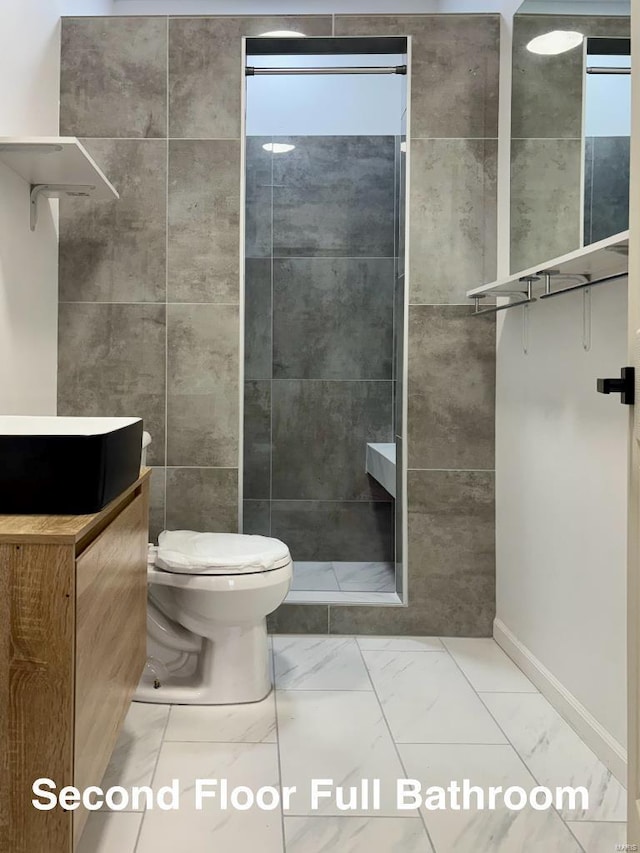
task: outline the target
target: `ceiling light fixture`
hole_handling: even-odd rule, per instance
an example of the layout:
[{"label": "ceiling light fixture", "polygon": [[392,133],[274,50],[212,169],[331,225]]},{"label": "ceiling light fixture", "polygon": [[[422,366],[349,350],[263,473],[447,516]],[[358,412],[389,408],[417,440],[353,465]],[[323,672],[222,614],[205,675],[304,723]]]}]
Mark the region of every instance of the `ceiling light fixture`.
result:
[{"label": "ceiling light fixture", "polygon": [[271,31],[260,34],[259,38],[260,37],[282,38],[305,37],[305,34],[295,31],[284,30],[282,31]]},{"label": "ceiling light fixture", "polygon": [[539,36],[531,40],[526,46],[529,51],[535,54],[542,55],[558,55],[573,49],[582,44],[584,37],[582,33],[575,31],[555,30]]},{"label": "ceiling light fixture", "polygon": [[267,152],[276,154],[287,153],[295,149],[295,145],[291,144],[279,143],[266,143],[261,147]]}]

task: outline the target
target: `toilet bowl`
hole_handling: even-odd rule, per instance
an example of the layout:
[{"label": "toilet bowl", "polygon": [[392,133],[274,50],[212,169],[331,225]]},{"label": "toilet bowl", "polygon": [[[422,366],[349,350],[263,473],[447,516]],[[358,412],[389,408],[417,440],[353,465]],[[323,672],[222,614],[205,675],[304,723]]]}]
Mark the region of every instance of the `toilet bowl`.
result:
[{"label": "toilet bowl", "polygon": [[147,664],[133,701],[175,704],[234,704],[260,701],[271,691],[272,683],[266,617],[282,603],[289,589],[292,577],[292,560],[287,546],[278,540],[267,537],[236,534],[199,533],[192,531],[166,531],[160,534],[158,548],[150,546],[148,563]]}]

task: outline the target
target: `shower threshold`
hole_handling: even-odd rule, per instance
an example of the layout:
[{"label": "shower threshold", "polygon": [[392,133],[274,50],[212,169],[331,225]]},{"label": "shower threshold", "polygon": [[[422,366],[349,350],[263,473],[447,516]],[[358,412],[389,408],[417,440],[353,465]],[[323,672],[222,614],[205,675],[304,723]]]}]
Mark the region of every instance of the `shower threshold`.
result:
[{"label": "shower threshold", "polygon": [[294,561],[292,587],[286,599],[286,603],[361,604],[398,605],[403,603],[396,591],[395,567],[391,562],[314,562]]}]

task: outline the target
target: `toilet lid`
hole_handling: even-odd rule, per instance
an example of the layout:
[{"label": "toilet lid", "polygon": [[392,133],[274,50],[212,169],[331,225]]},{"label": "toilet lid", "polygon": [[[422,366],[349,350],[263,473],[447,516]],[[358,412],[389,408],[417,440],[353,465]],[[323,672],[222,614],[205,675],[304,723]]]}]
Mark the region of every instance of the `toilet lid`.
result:
[{"label": "toilet lid", "polygon": [[164,531],[159,536],[155,564],[158,568],[172,573],[195,574],[221,574],[252,573],[270,571],[287,565],[291,559],[288,547],[278,539],[255,535],[216,533],[206,533],[184,530],[178,531]]}]

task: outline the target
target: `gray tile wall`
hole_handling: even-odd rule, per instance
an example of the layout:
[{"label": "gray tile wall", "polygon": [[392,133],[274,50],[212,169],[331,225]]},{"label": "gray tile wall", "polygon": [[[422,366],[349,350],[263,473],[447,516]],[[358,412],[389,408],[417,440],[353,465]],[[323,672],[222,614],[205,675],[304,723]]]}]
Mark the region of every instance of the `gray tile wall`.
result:
[{"label": "gray tile wall", "polygon": [[[236,345],[223,350],[213,340],[215,318],[200,319],[201,303],[236,307],[233,246],[234,212],[221,193],[216,208],[206,204],[223,185],[232,198],[239,188],[240,88],[240,36],[287,28],[319,36],[332,34],[332,16],[283,18],[77,18],[63,21],[61,132],[83,136],[90,148],[115,151],[112,170],[123,199],[118,203],[61,204],[60,412],[78,414],[142,414],[155,436],[151,462],[154,467],[152,523],[233,530],[236,523],[238,462],[226,467],[231,448],[216,424],[229,422],[224,396],[220,413],[206,402],[227,386]],[[410,328],[409,423],[401,425],[411,462],[408,485],[409,607],[401,608],[283,606],[270,621],[278,630],[386,633],[489,635],[494,607],[493,526],[493,473],[487,450],[494,336],[494,323],[463,317],[464,290],[494,277],[499,15],[336,15],[334,35],[412,35],[414,44],[410,151],[415,155],[410,182]],[[311,501],[296,501],[296,509],[322,527],[341,528],[359,560],[361,542],[390,527],[383,515],[392,505],[378,501],[334,501],[326,518]],[[180,464],[166,464],[167,379],[173,395],[184,395],[200,424],[186,440],[167,435]],[[262,353],[271,345],[269,322],[258,323],[250,380],[267,381]],[[272,238],[262,216],[247,224],[247,245],[268,246]],[[449,442],[428,394],[435,374],[444,378],[435,388],[447,423],[456,425]],[[252,525],[268,524],[269,504],[266,497],[249,502]],[[295,519],[282,533],[294,549],[310,523]],[[191,354],[214,375],[188,377],[184,371]],[[421,352],[431,348],[439,369],[422,376]],[[258,251],[251,275],[255,289],[266,274]],[[369,529],[353,517],[371,502],[380,517],[368,515]],[[274,501],[273,515],[291,518],[290,499]],[[434,460],[425,426],[430,424],[442,455]],[[464,453],[466,470],[456,469],[466,435],[476,450]],[[343,235],[334,232],[329,249],[334,252]],[[195,449],[193,437],[201,431],[204,447]],[[267,405],[256,387],[256,407]],[[293,224],[284,212],[280,225]],[[258,187],[258,200],[269,193]]]},{"label": "gray tile wall", "polygon": [[511,204],[511,270],[515,272],[576,249],[581,245],[581,209],[584,202],[581,187],[583,107],[583,52],[578,48],[556,56],[539,56],[527,50],[526,45],[532,38],[554,29],[577,30],[589,36],[629,36],[629,18],[600,16],[526,15],[514,17],[513,45]]},{"label": "gray tile wall", "polygon": [[584,244],[589,244],[628,229],[629,225],[630,165],[630,137],[587,137],[585,141]]},{"label": "gray tile wall", "polygon": [[[107,172],[122,197],[116,202],[60,203],[60,335],[58,411],[63,415],[141,415],[153,438],[149,461],[153,467],[151,519],[152,537],[166,526],[237,531],[238,503],[240,363],[239,291],[241,136],[241,36],[289,28],[311,35],[331,35],[331,16],[302,17],[198,18],[135,17],[64,18],[62,28],[60,133],[78,136]],[[255,406],[264,405],[256,388]]]},{"label": "gray tile wall", "polygon": [[[408,453],[407,514],[408,530],[408,607],[284,606],[270,620],[274,630],[295,632],[440,634],[489,637],[495,612],[494,429],[495,358],[495,322],[472,317],[465,290],[496,278],[496,184],[499,15],[427,15],[335,16],[335,35],[412,35],[412,73],[410,129],[408,340],[397,342],[399,351],[406,346],[408,359],[408,423],[396,422],[396,442],[400,455]],[[404,266],[400,257],[395,299],[404,300]]]},{"label": "gray tile wall", "polygon": [[[395,193],[397,144],[393,137],[253,137],[247,140],[247,200],[244,461],[244,532],[269,533],[287,541],[296,560],[331,561],[335,560],[388,561],[394,556],[393,505],[387,492],[365,473],[365,448],[368,441],[393,441],[394,257],[397,237]],[[262,146],[272,140],[296,145],[288,154],[270,154]]]}]

